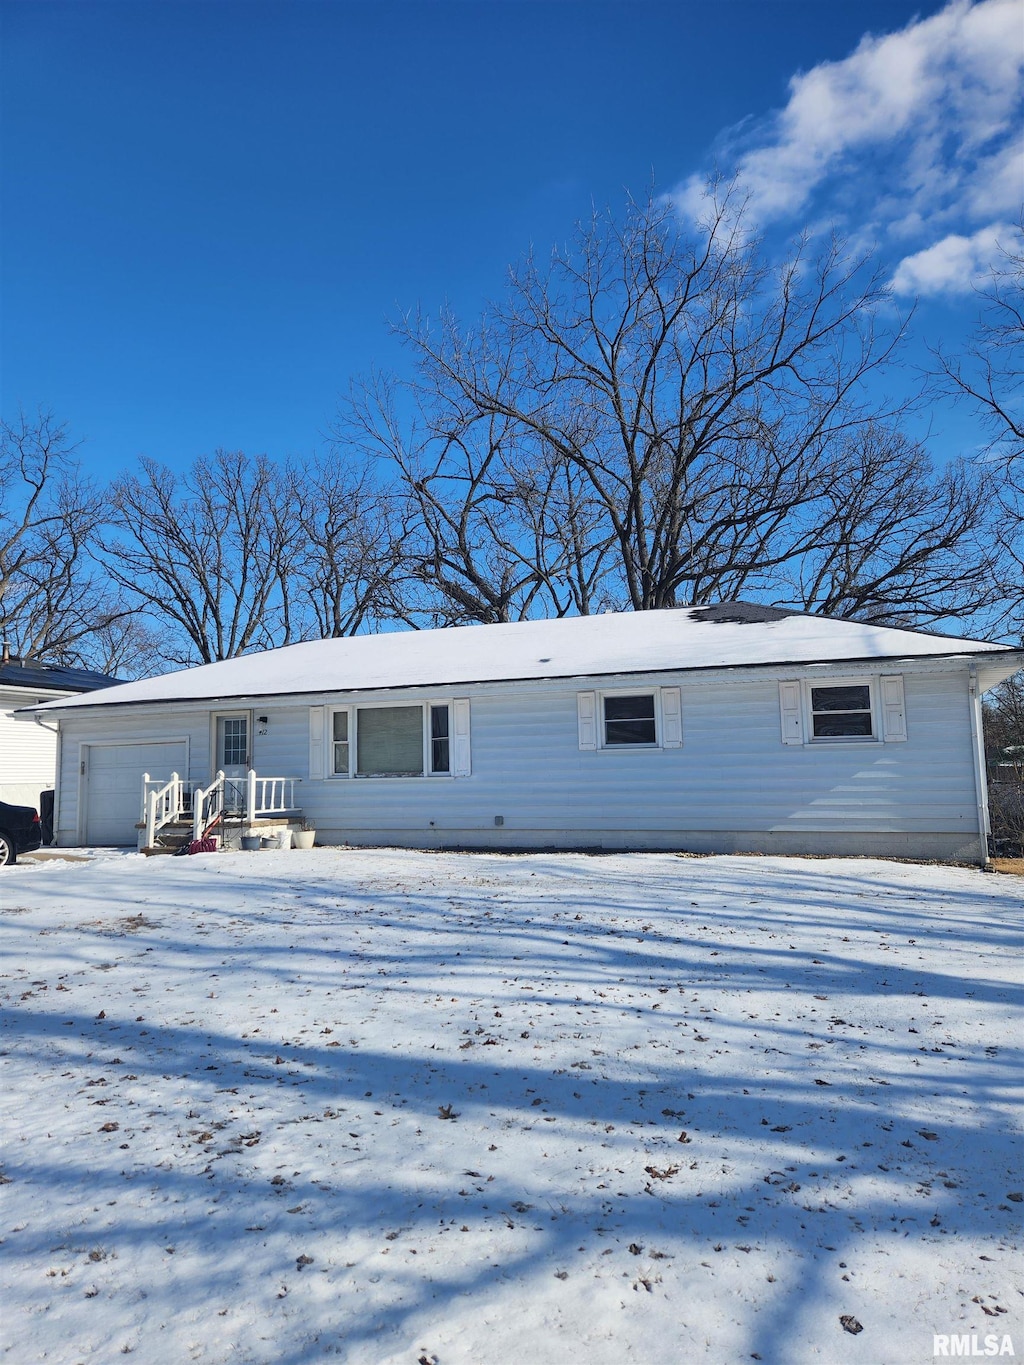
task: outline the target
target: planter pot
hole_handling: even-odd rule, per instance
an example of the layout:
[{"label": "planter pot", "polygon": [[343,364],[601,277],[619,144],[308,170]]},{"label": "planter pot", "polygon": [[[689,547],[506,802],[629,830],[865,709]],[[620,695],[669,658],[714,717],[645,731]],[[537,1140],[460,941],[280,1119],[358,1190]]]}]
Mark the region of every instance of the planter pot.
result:
[{"label": "planter pot", "polygon": [[301,830],[299,831],[294,831],[292,836],[295,849],[313,849],[316,835],[316,831],[310,830]]},{"label": "planter pot", "polygon": [[259,851],[261,846],[261,840],[260,836],[243,835],[241,838],[241,845],[242,851],[252,852]]}]

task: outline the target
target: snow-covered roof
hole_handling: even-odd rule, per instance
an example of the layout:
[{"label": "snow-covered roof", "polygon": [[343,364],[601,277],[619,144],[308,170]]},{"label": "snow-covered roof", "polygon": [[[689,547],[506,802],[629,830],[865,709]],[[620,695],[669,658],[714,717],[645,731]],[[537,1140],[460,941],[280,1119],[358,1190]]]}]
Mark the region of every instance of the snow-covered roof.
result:
[{"label": "snow-covered roof", "polygon": [[740,602],[713,606],[393,633],[306,642],[154,677],[47,704],[46,710],[190,700],[215,700],[412,687],[446,688],[479,682],[580,677],[779,664],[902,659],[1003,652],[1008,646],[790,612]]}]

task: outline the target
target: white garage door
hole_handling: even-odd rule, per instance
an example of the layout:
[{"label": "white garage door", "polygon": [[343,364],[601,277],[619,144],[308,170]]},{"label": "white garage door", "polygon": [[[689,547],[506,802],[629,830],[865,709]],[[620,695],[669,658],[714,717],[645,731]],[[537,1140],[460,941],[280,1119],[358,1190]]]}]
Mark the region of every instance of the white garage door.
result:
[{"label": "white garage door", "polygon": [[85,817],[85,842],[91,845],[135,846],[137,839],[136,823],[141,817],[142,774],[148,772],[152,778],[167,781],[172,772],[187,775],[187,755],[185,742],[154,742],[141,744],[93,745],[86,750]]}]

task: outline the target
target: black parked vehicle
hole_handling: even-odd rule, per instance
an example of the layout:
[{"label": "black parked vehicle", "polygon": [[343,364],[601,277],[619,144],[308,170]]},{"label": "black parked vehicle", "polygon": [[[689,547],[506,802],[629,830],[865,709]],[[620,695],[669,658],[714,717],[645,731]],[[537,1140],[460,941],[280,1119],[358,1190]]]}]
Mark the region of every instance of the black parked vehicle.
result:
[{"label": "black parked vehicle", "polygon": [[42,842],[40,817],[37,811],[31,807],[13,805],[0,801],[0,868],[15,863],[18,854],[31,852],[39,848]]}]

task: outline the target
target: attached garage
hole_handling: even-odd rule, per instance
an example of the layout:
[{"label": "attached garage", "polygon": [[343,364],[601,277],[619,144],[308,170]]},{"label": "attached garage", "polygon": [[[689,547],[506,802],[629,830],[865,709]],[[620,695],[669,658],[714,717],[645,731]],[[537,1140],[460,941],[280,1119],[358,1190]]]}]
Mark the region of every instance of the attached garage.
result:
[{"label": "attached garage", "polygon": [[136,822],[140,819],[143,775],[147,773],[154,779],[168,780],[173,771],[185,776],[188,771],[188,750],[186,740],[122,744],[90,744],[82,748],[83,842],[88,845],[128,846],[137,844]]}]

